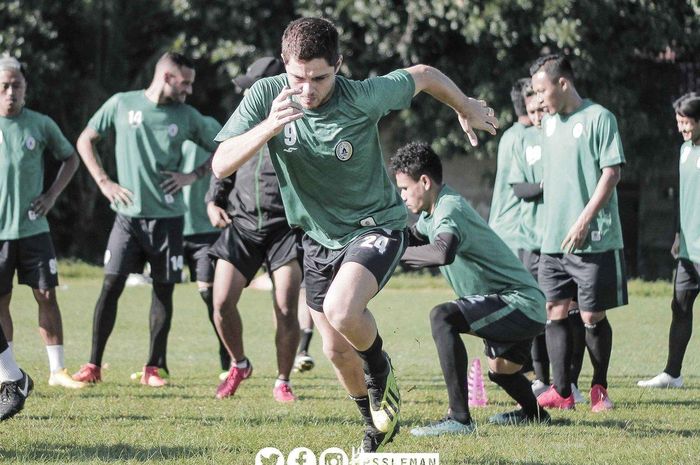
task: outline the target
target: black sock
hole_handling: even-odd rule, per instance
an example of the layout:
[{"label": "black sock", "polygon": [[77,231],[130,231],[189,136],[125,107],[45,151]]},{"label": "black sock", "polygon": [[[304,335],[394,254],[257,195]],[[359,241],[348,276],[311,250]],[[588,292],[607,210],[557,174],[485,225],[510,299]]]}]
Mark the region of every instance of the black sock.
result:
[{"label": "black sock", "polygon": [[532,391],[530,383],[522,373],[506,374],[495,373],[489,370],[489,379],[505,390],[507,394],[511,396],[522,408],[527,417],[532,418],[538,417],[539,411],[539,407],[535,396]]},{"label": "black sock", "polygon": [[310,342],[313,335],[313,328],[303,328],[301,330],[299,347],[298,348],[298,353],[308,353]]},{"label": "black sock", "polygon": [[537,379],[546,384],[550,384],[550,379],[549,358],[547,353],[546,338],[545,333],[539,335],[533,340],[531,352],[533,368]]},{"label": "black sock", "polygon": [[363,361],[363,367],[365,374],[375,377],[385,374],[388,370],[388,363],[382,351],[382,339],[377,332],[376,338],[369,348],[363,351],[357,351],[360,357]]},{"label": "black sock", "polygon": [[231,358],[219,335],[215,325],[213,316],[214,312],[213,303],[213,291],[212,287],[198,288],[199,295],[205,303],[207,308],[208,316],[210,322],[213,328],[219,344],[219,352],[221,368],[224,370],[228,370],[230,368]]},{"label": "black sock", "polygon": [[170,329],[173,311],[172,298],[174,288],[174,284],[168,283],[159,283],[153,282],[152,303],[150,313],[150,356],[147,365],[162,368],[168,371],[166,358],[168,337]]},{"label": "black sock", "polygon": [[548,320],[545,330],[547,349],[552,368],[552,379],[555,386],[556,390],[562,397],[567,398],[571,395],[570,376],[571,354],[571,343],[570,327],[568,323],[568,317],[560,320]]},{"label": "black sock", "polygon": [[672,320],[669,332],[668,357],[666,367],[664,371],[676,379],[681,375],[682,364],[687,347],[692,333],[693,317],[693,305],[698,294],[697,290],[674,290],[674,294],[672,302]]},{"label": "black sock", "polygon": [[591,386],[598,384],[607,389],[607,374],[612,347],[612,341],[613,333],[607,317],[593,325],[585,325],[586,339],[586,343],[589,353],[591,362],[593,366],[593,376]]},{"label": "black sock", "polygon": [[95,307],[93,320],[92,343],[90,363],[101,367],[102,359],[105,350],[107,341],[114,327],[117,311],[117,306],[119,298],[124,288],[127,276],[110,274],[104,276],[103,286]]},{"label": "black sock", "polygon": [[9,346],[5,335],[3,331],[1,325],[0,328],[0,354],[4,352]]},{"label": "black sock", "polygon": [[352,400],[354,400],[363,419],[365,426],[375,427],[371,415],[369,396],[357,397],[350,396]]},{"label": "black sock", "polygon": [[432,335],[437,349],[440,364],[447,389],[450,411],[450,417],[464,424],[471,422],[471,418],[468,406],[467,379],[467,372],[468,358],[466,349],[460,335],[469,331],[469,326],[458,306],[452,302],[439,305],[432,309],[430,317]]},{"label": "black sock", "polygon": [[571,347],[572,352],[571,369],[570,367],[571,382],[577,386],[584,359],[586,347],[586,343],[585,328],[579,311],[577,310],[569,313],[569,323],[571,330],[572,340]]}]

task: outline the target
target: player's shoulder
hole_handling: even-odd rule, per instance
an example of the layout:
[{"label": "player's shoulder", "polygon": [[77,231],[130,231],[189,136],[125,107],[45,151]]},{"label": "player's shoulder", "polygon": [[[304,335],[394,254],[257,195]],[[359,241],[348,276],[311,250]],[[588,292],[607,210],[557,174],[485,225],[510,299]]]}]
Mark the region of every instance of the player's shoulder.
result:
[{"label": "player's shoulder", "polygon": [[460,212],[460,214],[467,213],[471,210],[471,208],[465,198],[447,184],[445,184],[440,192],[435,209],[435,213],[439,216],[448,216],[454,214],[454,212]]},{"label": "player's shoulder", "polygon": [[585,99],[582,105],[581,113],[585,115],[587,119],[594,121],[607,120],[615,120],[614,114],[608,109],[602,105],[591,100]]},{"label": "player's shoulder", "polygon": [[277,97],[282,90],[284,86],[288,85],[287,73],[284,73],[279,75],[260,79],[252,85],[246,95],[259,100],[272,100]]}]

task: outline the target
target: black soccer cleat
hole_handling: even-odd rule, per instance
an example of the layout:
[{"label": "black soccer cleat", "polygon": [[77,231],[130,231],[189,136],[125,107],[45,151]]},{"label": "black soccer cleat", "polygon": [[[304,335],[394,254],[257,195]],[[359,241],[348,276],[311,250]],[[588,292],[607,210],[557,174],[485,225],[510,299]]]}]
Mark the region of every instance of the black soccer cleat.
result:
[{"label": "black soccer cleat", "polygon": [[398,427],[401,401],[399,389],[395,377],[394,371],[389,357],[384,351],[383,355],[386,357],[387,367],[385,373],[376,377],[365,374],[365,379],[368,390],[368,395],[370,402],[370,411],[374,426],[379,432],[386,433],[393,436],[392,431]]},{"label": "black soccer cleat", "polygon": [[25,401],[33,389],[34,383],[30,376],[20,369],[23,375],[18,381],[5,382],[0,385],[0,421],[8,419],[18,413],[23,409]]},{"label": "black soccer cleat", "polygon": [[383,433],[372,426],[367,426],[365,430],[365,434],[361,444],[361,451],[367,453],[373,453],[378,451],[382,447],[390,442],[392,442],[395,436],[400,431],[400,425],[397,424],[395,428],[389,433]]}]

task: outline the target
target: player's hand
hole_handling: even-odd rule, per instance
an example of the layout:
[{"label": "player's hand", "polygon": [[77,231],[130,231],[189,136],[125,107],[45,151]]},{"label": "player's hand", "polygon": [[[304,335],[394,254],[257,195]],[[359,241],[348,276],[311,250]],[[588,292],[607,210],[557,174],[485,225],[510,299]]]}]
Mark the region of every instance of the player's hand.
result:
[{"label": "player's hand", "polygon": [[572,253],[576,249],[581,249],[586,241],[589,229],[589,224],[578,220],[570,229],[561,245],[561,249],[566,253]]},{"label": "player's hand", "polygon": [[45,216],[53,207],[55,203],[56,198],[47,193],[44,193],[32,200],[31,205],[32,210],[39,216]]},{"label": "player's hand", "polygon": [[273,134],[277,134],[283,130],[284,126],[288,123],[299,119],[303,117],[304,112],[300,104],[291,99],[292,96],[299,95],[302,91],[301,87],[294,89],[284,86],[278,96],[273,100],[270,111],[266,123],[271,127]]},{"label": "player's hand", "polygon": [[162,176],[163,174],[167,179],[160,184],[160,186],[163,190],[165,194],[176,194],[182,187],[190,185],[197,180],[197,176],[195,172],[185,173],[169,171],[161,171]]},{"label": "player's hand", "polygon": [[212,226],[222,229],[232,222],[225,210],[223,208],[219,207],[213,202],[209,202],[207,205],[207,214]]},{"label": "player's hand", "polygon": [[104,196],[109,200],[111,204],[118,205],[128,206],[133,204],[133,193],[116,183],[107,178],[100,181],[98,185]]},{"label": "player's hand", "polygon": [[467,135],[472,146],[478,146],[478,140],[474,130],[484,130],[493,135],[496,135],[496,130],[499,126],[498,120],[495,116],[495,111],[486,104],[485,100],[477,100],[467,96],[467,100],[458,113],[458,117],[460,124]]},{"label": "player's hand", "polygon": [[672,256],[674,259],[678,259],[680,251],[680,235],[676,232],[674,239],[670,252]]}]

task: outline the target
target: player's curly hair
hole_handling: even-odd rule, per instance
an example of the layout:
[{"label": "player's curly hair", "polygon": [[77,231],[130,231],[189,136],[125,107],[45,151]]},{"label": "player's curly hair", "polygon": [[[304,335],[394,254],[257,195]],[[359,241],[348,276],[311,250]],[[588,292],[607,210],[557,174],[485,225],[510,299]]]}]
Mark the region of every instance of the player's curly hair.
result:
[{"label": "player's curly hair", "polygon": [[673,104],[674,111],[681,116],[693,119],[700,122],[700,93],[690,92],[685,94],[675,101]]},{"label": "player's curly hair", "polygon": [[570,62],[565,55],[557,53],[543,56],[538,58],[531,66],[529,70],[531,76],[533,76],[540,71],[544,71],[547,76],[553,81],[555,81],[561,77],[563,77],[571,81],[574,81],[574,73]]},{"label": "player's curly hair", "polygon": [[333,23],[326,19],[309,17],[311,18],[301,18],[291,22],[284,31],[282,39],[282,53],[283,61],[287,64],[292,57],[302,61],[308,61],[319,58],[326,59],[329,65],[335,66],[339,58],[338,43],[338,32]]},{"label": "player's curly hair", "polygon": [[442,166],[440,158],[427,143],[418,141],[409,143],[398,149],[393,157],[389,160],[390,169],[395,173],[402,173],[409,176],[416,182],[423,174],[427,175],[438,184],[442,184]]}]

